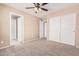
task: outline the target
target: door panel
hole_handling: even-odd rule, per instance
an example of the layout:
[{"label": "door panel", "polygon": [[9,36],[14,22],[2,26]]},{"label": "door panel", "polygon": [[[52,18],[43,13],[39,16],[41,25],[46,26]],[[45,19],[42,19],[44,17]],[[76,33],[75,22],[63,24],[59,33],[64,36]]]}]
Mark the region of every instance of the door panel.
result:
[{"label": "door panel", "polygon": [[55,18],[51,18],[49,21],[49,40],[55,41],[59,42],[60,40],[59,41],[60,37],[60,17],[53,17]]},{"label": "door panel", "polygon": [[18,40],[21,42],[25,41],[24,40],[24,21],[23,17],[19,17],[21,18],[18,18]]},{"label": "door panel", "polygon": [[40,38],[43,38],[44,36],[44,24],[42,20],[40,20]]},{"label": "door panel", "polygon": [[45,29],[44,34],[45,32],[45,38],[47,38],[47,23],[43,24],[45,25]]},{"label": "door panel", "polygon": [[12,34],[12,39],[15,40],[17,40],[16,33],[16,18],[12,18],[11,23],[12,27],[11,25],[11,34],[12,32],[11,36]]},{"label": "door panel", "polygon": [[64,43],[72,45],[76,44],[75,43],[75,14],[71,14],[67,15],[61,16],[61,42]]}]

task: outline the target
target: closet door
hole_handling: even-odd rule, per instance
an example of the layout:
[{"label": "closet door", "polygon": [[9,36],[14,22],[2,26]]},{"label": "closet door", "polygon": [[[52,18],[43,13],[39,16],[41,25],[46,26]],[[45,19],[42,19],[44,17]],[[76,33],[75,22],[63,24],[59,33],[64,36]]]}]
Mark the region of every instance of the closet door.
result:
[{"label": "closet door", "polygon": [[58,17],[60,16],[49,19],[49,40],[55,41],[59,42],[60,40],[59,41],[60,37],[60,17]]},{"label": "closet door", "polygon": [[61,42],[64,43],[72,45],[75,45],[75,19],[76,21],[75,17],[76,18],[75,14],[69,14],[67,15],[61,16]]}]

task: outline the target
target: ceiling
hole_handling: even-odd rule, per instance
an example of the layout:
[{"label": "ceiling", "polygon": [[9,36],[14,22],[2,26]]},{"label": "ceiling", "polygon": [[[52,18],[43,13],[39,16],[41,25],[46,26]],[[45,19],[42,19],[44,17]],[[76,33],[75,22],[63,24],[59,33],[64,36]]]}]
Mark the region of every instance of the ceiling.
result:
[{"label": "ceiling", "polygon": [[40,11],[40,12],[36,14],[34,11],[34,9],[25,9],[25,7],[30,7],[34,6],[33,3],[5,3],[3,4],[16,9],[27,13],[38,17],[42,17],[48,14],[48,13],[55,12],[62,9],[72,6],[77,5],[77,3],[48,3],[47,5],[43,6],[45,8],[49,10],[50,11],[45,12],[47,11]]}]

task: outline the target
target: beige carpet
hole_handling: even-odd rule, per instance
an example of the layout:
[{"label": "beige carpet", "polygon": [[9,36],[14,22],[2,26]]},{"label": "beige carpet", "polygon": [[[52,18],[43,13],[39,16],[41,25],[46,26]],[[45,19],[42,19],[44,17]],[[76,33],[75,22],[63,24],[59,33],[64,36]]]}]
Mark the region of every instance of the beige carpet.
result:
[{"label": "beige carpet", "polygon": [[76,48],[72,46],[59,43],[51,41],[43,40],[35,40],[37,41],[32,41],[21,45],[15,46],[8,48],[0,50],[0,55],[5,56],[79,56],[79,49]]}]

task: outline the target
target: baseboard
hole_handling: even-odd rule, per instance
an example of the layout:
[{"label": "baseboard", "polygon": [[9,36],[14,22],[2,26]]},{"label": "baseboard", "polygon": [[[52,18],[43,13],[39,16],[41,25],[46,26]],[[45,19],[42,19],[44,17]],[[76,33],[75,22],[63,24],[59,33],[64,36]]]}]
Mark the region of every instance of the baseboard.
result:
[{"label": "baseboard", "polygon": [[46,37],[43,37],[39,39],[46,40],[48,39]]},{"label": "baseboard", "polygon": [[4,49],[10,47],[9,44],[8,46],[2,47],[0,49]]}]

